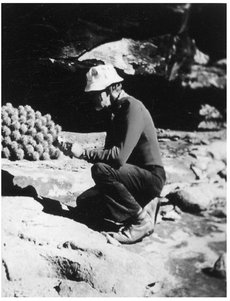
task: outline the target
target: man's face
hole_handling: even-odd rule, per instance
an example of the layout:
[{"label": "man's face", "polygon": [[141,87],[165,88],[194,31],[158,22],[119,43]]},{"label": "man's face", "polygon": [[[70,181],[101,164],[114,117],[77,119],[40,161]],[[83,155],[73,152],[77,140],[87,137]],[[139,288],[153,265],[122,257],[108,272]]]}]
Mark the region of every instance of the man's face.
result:
[{"label": "man's face", "polygon": [[89,92],[90,96],[90,97],[92,100],[96,111],[99,111],[106,107],[110,106],[111,105],[110,96],[108,92],[104,90],[102,91],[97,91]]}]

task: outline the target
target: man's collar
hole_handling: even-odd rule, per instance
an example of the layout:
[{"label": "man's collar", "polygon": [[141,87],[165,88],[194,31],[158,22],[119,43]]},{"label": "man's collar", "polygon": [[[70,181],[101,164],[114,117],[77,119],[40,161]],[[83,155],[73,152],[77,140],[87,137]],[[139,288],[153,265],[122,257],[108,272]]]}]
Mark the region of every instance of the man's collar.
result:
[{"label": "man's collar", "polygon": [[119,110],[119,107],[120,109],[122,103],[123,103],[124,98],[127,98],[125,97],[130,96],[123,90],[122,90],[118,97],[111,106],[111,109],[113,113],[114,113]]},{"label": "man's collar", "polygon": [[121,93],[119,95],[117,100],[119,100],[125,97],[130,96],[123,90],[121,90]]}]

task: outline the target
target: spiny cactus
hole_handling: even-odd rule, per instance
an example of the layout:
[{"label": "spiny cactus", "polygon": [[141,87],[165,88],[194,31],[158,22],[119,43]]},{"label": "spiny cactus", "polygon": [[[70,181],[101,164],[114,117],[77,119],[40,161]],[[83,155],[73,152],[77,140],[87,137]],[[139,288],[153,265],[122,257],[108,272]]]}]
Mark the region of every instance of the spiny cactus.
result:
[{"label": "spiny cactus", "polygon": [[39,153],[35,151],[34,151],[32,155],[33,162],[34,161],[38,161],[40,157]]},{"label": "spiny cactus", "polygon": [[21,135],[19,131],[17,130],[16,130],[11,133],[11,137],[12,141],[19,141],[21,137]]},{"label": "spiny cactus", "polygon": [[45,137],[48,133],[48,128],[46,126],[42,126],[41,129],[41,131]]},{"label": "spiny cactus", "polygon": [[28,128],[26,124],[24,123],[22,123],[20,127],[20,130],[21,134],[25,134],[28,130]]},{"label": "spiny cactus", "polygon": [[19,121],[14,121],[11,125],[10,127],[12,131],[15,130],[19,130],[20,129],[20,125]]},{"label": "spiny cactus", "polygon": [[3,140],[2,141],[2,145],[5,146],[9,146],[12,142],[11,138],[9,137],[11,136],[4,137],[4,139],[2,135]]},{"label": "spiny cactus", "polygon": [[14,108],[12,104],[9,102],[2,106],[1,114],[2,132],[1,141],[2,139],[2,157],[12,160],[21,160],[23,159],[36,161],[41,160],[58,159],[61,153],[59,149],[54,146],[61,131],[61,127],[53,122],[50,114],[43,115],[38,111],[35,112],[31,106],[27,105],[23,106],[19,104],[18,108]]},{"label": "spiny cactus", "polygon": [[17,160],[21,160],[24,159],[24,153],[23,149],[20,148],[16,150],[15,155],[15,156]]},{"label": "spiny cactus", "polygon": [[2,128],[2,133],[3,137],[6,137],[11,135],[11,131],[10,128],[5,125],[3,125]]},{"label": "spiny cactus", "polygon": [[26,121],[26,125],[29,127],[27,128],[34,128],[35,122],[35,120],[33,119],[29,119]]},{"label": "spiny cactus", "polygon": [[10,151],[8,147],[4,147],[2,150],[2,157],[5,158],[9,159],[10,157]]},{"label": "spiny cactus", "polygon": [[41,160],[49,160],[50,158],[49,153],[47,152],[43,152],[42,157],[41,155]]},{"label": "spiny cactus", "polygon": [[50,133],[48,133],[45,138],[48,143],[48,144],[52,144],[54,140],[54,138],[52,134]]},{"label": "spiny cactus", "polygon": [[41,143],[44,139],[44,136],[42,132],[38,132],[35,136],[35,139],[37,143]]},{"label": "spiny cactus", "polygon": [[38,152],[39,156],[40,157],[44,151],[44,149],[42,145],[43,144],[36,144],[34,147],[35,151]]},{"label": "spiny cactus", "polygon": [[35,137],[37,133],[36,129],[34,128],[29,128],[26,134],[31,135],[29,136]]},{"label": "spiny cactus", "polygon": [[42,126],[42,121],[40,119],[36,119],[35,122],[35,127],[37,131],[40,131],[43,125]]}]

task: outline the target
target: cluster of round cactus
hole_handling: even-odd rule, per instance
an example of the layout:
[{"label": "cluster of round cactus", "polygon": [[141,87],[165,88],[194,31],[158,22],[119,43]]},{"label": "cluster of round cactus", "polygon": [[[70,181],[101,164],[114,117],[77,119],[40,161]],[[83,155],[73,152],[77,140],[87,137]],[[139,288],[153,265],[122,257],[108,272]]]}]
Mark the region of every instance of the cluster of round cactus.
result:
[{"label": "cluster of round cactus", "polygon": [[50,114],[43,115],[38,111],[35,112],[29,105],[22,106],[21,104],[18,108],[14,108],[11,103],[8,103],[2,107],[1,115],[2,129],[2,134],[1,138],[2,142],[2,157],[12,160],[20,160],[24,159],[33,161],[40,160],[57,159],[60,155],[60,150],[55,145],[58,136],[61,131],[61,127],[53,122]]}]

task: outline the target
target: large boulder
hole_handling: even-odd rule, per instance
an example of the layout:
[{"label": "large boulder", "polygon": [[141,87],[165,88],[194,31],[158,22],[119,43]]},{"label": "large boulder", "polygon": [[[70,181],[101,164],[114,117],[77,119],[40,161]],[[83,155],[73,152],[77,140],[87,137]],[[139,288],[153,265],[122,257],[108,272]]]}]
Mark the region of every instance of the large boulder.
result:
[{"label": "large boulder", "polygon": [[[126,250],[121,247],[116,247],[108,244],[105,237],[101,234],[90,229],[86,226],[64,216],[62,212],[55,215],[44,212],[44,207],[31,197],[3,197],[2,204],[3,217],[2,224],[2,259],[4,280],[2,284],[4,296],[24,295],[29,296],[38,296],[42,283],[49,279],[44,287],[43,296],[54,296],[58,294],[62,296],[69,296],[80,281],[90,286],[89,294],[97,297],[99,293],[117,296],[143,296],[147,285],[160,279],[160,272],[156,265],[152,266],[142,257]],[[23,293],[24,287],[28,290]],[[33,278],[35,282],[31,285]]]},{"label": "large boulder", "polygon": [[76,206],[76,197],[85,190],[94,185],[94,183],[91,177],[90,168],[91,164],[84,162],[84,164],[80,163],[78,159],[74,159],[72,160],[67,158],[63,160],[55,160],[56,162],[52,163],[52,160],[46,162],[45,164],[39,161],[35,162],[25,161],[18,161],[16,165],[12,162],[8,160],[4,160],[4,163],[2,167],[2,188],[3,195],[20,195],[22,194],[30,196],[42,197],[48,199],[59,201],[66,205]]},{"label": "large boulder", "polygon": [[197,183],[190,185],[185,185],[181,187],[177,187],[166,195],[166,197],[169,201],[171,203],[177,206],[182,210],[186,212],[194,213],[196,214],[206,210],[210,209],[213,204],[219,199],[226,199],[226,192],[221,185],[219,188],[218,185],[213,185],[215,184],[206,182],[202,183]]}]

